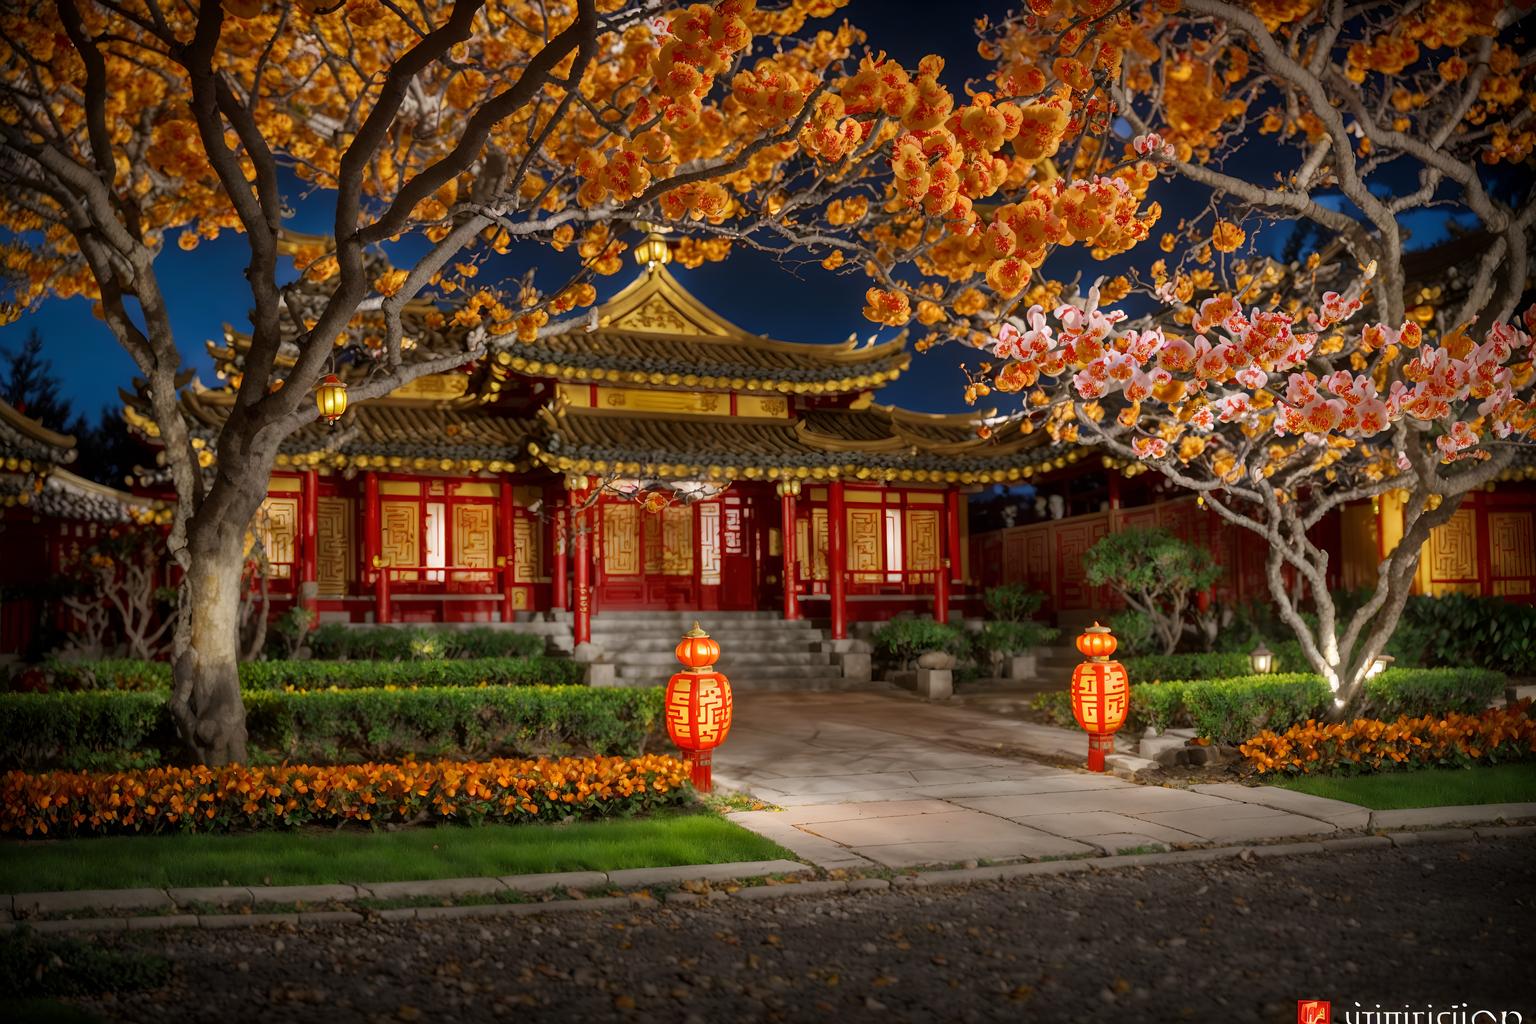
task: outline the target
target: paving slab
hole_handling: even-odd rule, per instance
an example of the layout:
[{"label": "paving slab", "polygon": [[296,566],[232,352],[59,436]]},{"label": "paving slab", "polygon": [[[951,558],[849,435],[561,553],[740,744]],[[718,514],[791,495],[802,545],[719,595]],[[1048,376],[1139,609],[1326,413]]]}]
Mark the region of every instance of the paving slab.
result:
[{"label": "paving slab", "polygon": [[1144,833],[1157,827],[1142,823],[1143,833],[1115,833],[1082,837],[1081,841],[1097,848],[1107,855],[1118,855],[1129,851],[1148,852],[1166,852],[1169,848],[1168,844]]},{"label": "paving slab", "polygon": [[1227,803],[1219,806],[1151,813],[1137,816],[1150,822],[1189,832],[1207,841],[1228,843],[1255,841],[1265,839],[1324,834],[1336,831],[1336,827],[1330,823],[1250,804]]},{"label": "paving slab", "polygon": [[446,879],[374,883],[357,887],[363,898],[388,899],[432,898],[449,899],[469,896],[490,895],[504,891],[508,888],[496,878],[456,878]]},{"label": "paving slab", "polygon": [[779,813],[782,819],[795,826],[828,821],[839,821],[870,817],[888,817],[905,815],[949,812],[955,810],[954,805],[943,800],[926,799],[922,800],[900,800],[809,805],[791,808]]},{"label": "paving slab", "polygon": [[174,904],[164,890],[144,888],[109,890],[88,890],[24,893],[15,895],[13,904],[15,913],[64,914],[92,910],[145,910],[174,909]]},{"label": "paving slab", "polygon": [[1015,820],[1027,816],[1095,810],[1141,815],[1154,812],[1221,807],[1231,802],[1220,798],[1178,789],[1127,784],[1123,788],[1083,790],[982,798],[962,798],[953,802],[992,814]]},{"label": "paving slab", "polygon": [[860,854],[886,866],[901,867],[975,859],[1001,859],[1034,858],[1096,852],[1090,846],[975,811],[959,809],[946,813],[895,816],[824,822],[806,826],[807,830],[857,850]]},{"label": "paving slab", "polygon": [[1190,787],[1196,792],[1217,797],[1265,806],[1330,822],[1344,829],[1363,829],[1369,825],[1371,809],[1359,805],[1273,786],[1245,786],[1234,784],[1201,784]]},{"label": "paving slab", "polygon": [[1185,843],[1200,842],[1200,837],[1178,829],[1155,824],[1142,819],[1110,811],[1083,811],[1029,816],[1014,819],[1025,826],[1068,838],[1091,840],[1095,837],[1129,834],[1141,837],[1143,842],[1152,841]]},{"label": "paving slab", "polygon": [[795,861],[771,860],[763,861],[653,868],[626,869],[608,872],[609,884],[622,888],[637,886],[680,884],[687,881],[726,881],[776,875],[797,875],[814,873],[814,869]]}]

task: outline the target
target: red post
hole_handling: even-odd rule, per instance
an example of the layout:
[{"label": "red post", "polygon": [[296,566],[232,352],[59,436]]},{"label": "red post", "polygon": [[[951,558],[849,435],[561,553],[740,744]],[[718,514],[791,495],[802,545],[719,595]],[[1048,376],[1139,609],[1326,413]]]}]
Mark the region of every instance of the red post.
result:
[{"label": "red post", "polygon": [[567,504],[562,501],[554,505],[552,530],[551,609],[558,611],[564,611],[568,605],[568,584],[569,572],[568,565],[569,521],[570,510]]},{"label": "red post", "polygon": [[782,518],[781,534],[782,574],[784,594],[783,616],[787,620],[797,620],[802,617],[798,597],[797,567],[796,494],[799,488],[787,482],[780,485]]},{"label": "red post", "polygon": [[951,519],[950,508],[947,497],[940,513],[939,546],[939,565],[935,575],[933,615],[935,622],[942,624],[949,623],[949,604],[952,550],[953,552],[950,527]]},{"label": "red post", "polygon": [[376,586],[376,612],[375,619],[377,623],[386,624],[391,622],[392,611],[390,593],[390,567],[383,565],[377,569]]},{"label": "red post", "polygon": [[846,555],[845,544],[846,520],[843,483],[839,480],[830,482],[828,509],[828,561],[831,632],[832,640],[847,639],[846,575]]},{"label": "red post", "polygon": [[377,473],[369,471],[364,476],[364,496],[363,555],[365,580],[371,573],[375,583],[376,601],[375,622],[387,622],[388,602],[387,581],[381,583],[380,579],[384,574],[379,564],[381,544],[379,486]]},{"label": "red post", "polygon": [[952,489],[946,493],[946,503],[948,554],[950,565],[949,579],[951,583],[963,582],[965,578],[962,569],[961,516],[963,507],[959,491]]},{"label": "red post", "polygon": [[298,586],[295,596],[302,606],[312,612],[318,612],[317,551],[318,517],[318,476],[316,470],[311,469],[303,473],[301,481],[300,555],[301,559]]},{"label": "red post", "polygon": [[499,558],[502,571],[502,598],[501,621],[506,623],[515,620],[515,594],[516,590],[514,524],[515,511],[513,491],[510,481],[504,478],[500,481],[498,507],[498,538]]},{"label": "red post", "polygon": [[574,532],[574,642],[578,644],[591,642],[591,550],[589,525],[590,512],[582,506],[585,498],[584,492],[575,492],[571,498],[574,510],[572,528]]}]

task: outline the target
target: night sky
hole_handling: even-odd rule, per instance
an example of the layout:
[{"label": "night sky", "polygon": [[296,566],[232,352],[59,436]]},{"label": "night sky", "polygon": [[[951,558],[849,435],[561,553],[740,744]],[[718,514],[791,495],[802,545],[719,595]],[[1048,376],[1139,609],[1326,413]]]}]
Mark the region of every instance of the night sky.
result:
[{"label": "night sky", "polygon": [[[740,247],[727,261],[690,271],[673,265],[678,276],[700,299],[743,328],[789,341],[838,342],[854,332],[864,339],[878,330],[859,313],[868,281],[859,272],[833,275],[811,261],[791,267]],[[169,244],[157,263],[162,283],[171,298],[173,326],[185,358],[207,384],[216,385],[204,342],[220,337],[222,323],[245,327],[250,300],[242,272],[248,252],[243,235],[228,233],[188,254]],[[76,408],[93,416],[99,407],[118,404],[117,390],[130,384],[136,368],[83,299],[49,300],[39,309],[0,331],[0,348],[13,349],[33,327],[44,335],[45,350]],[[853,0],[840,13],[868,32],[871,42],[912,67],[927,52],[945,56],[947,84],[959,95],[967,77],[979,77],[986,69],[976,51],[973,21],[981,13],[997,18],[1012,5],[1001,0],[976,0],[966,5]],[[926,354],[914,353],[908,373],[878,394],[878,400],[924,411],[963,410],[962,349],[942,345]],[[1132,261],[1145,264],[1162,255],[1149,243],[1100,267],[1076,249],[1054,259],[1045,269],[1058,276],[1113,274]],[[495,272],[518,275],[530,257],[541,267],[540,283],[555,288],[570,264],[542,249],[525,253],[516,250],[483,276],[495,281]],[[326,194],[303,201],[289,194],[298,215],[288,223],[299,230],[325,231],[330,219]],[[1149,197],[1164,202],[1166,224],[1199,204],[1202,198],[1159,181]],[[628,258],[624,272],[597,282],[603,299],[632,279],[637,269]],[[1280,234],[1270,230],[1264,249],[1278,248]],[[891,328],[878,329],[882,341],[896,333]],[[391,253],[398,264],[408,251]]]}]

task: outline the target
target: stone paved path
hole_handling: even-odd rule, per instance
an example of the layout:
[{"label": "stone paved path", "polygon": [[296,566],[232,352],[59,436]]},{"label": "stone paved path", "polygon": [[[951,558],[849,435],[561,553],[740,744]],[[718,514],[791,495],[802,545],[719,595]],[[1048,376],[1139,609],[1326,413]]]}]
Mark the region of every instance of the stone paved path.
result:
[{"label": "stone paved path", "polygon": [[1063,757],[1083,757],[1087,739],[1079,734],[971,709],[926,703],[905,696],[873,693],[743,693],[739,694],[731,737],[715,754],[715,780],[721,788],[747,791],[785,810],[736,813],[733,818],[825,868],[883,866],[894,868],[969,861],[1092,855],[1157,844],[1235,843],[1289,836],[1313,836],[1366,825],[1367,811],[1353,805],[1291,793],[1223,787],[1214,793],[1133,784],[1114,777],[1016,759],[988,749],[1023,748]]}]

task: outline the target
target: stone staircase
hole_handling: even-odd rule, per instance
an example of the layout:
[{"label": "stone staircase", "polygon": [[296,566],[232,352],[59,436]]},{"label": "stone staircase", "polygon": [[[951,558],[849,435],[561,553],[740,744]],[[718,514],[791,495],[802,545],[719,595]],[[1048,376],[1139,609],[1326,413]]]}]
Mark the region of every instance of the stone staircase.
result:
[{"label": "stone staircase", "polygon": [[706,612],[638,611],[601,613],[592,617],[592,641],[600,650],[600,659],[615,664],[618,686],[664,686],[669,676],[681,668],[672,651],[696,619],[720,645],[722,653],[717,667],[737,690],[836,690],[852,688],[880,688],[883,684],[845,680],[834,658],[826,632],[807,620],[788,621],[775,611],[726,611]]}]

